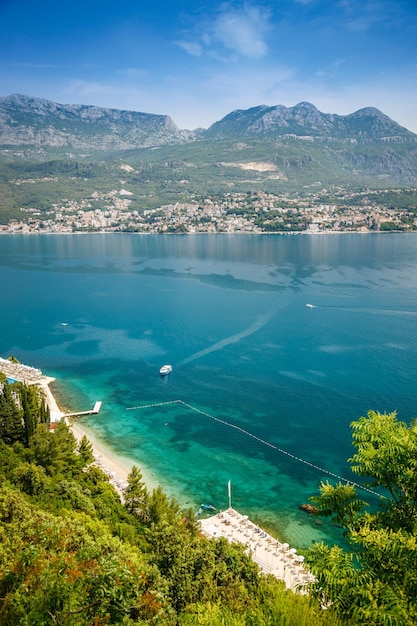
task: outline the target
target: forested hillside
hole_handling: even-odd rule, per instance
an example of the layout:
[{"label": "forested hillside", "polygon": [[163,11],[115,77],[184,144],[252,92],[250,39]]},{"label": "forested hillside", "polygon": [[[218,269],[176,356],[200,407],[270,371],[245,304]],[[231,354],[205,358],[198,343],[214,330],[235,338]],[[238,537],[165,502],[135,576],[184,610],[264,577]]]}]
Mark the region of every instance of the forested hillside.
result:
[{"label": "forested hillside", "polygon": [[0,424],[2,439],[0,443],[0,625],[62,625],[205,624],[212,626],[223,624],[307,624],[316,625],[337,623],[305,597],[287,591],[283,583],[260,575],[256,566],[240,545],[231,545],[225,540],[208,540],[201,535],[192,511],[181,511],[176,501],[168,499],[161,488],[148,492],[136,467],[131,472],[124,505],[102,471],[94,465],[90,444],[85,438],[78,447],[75,439],[65,423],[57,423],[53,432],[43,420],[41,412],[33,411],[35,429],[28,442],[24,426],[22,398],[25,393],[36,396],[21,385],[3,381],[0,397]]},{"label": "forested hillside", "polygon": [[138,624],[230,626],[250,625],[303,626],[354,624],[406,626],[417,622],[417,548],[416,543],[417,495],[417,427],[400,423],[394,415],[371,413],[352,424],[355,453],[352,459],[353,472],[368,479],[372,488],[382,488],[386,496],[373,509],[357,496],[354,486],[324,484],[314,501],[320,514],[333,516],[335,523],[344,526],[351,543],[349,553],[338,547],[313,546],[305,558],[318,580],[307,596],[288,592],[281,581],[262,575],[242,546],[219,539],[209,540],[202,536],[192,510],[184,511],[159,488],[148,491],[136,466],[131,471],[123,503],[106,476],[94,463],[91,446],[85,437],[78,445],[67,425],[60,421],[51,432],[44,402],[37,389],[1,379],[0,394],[0,623],[8,626]]}]

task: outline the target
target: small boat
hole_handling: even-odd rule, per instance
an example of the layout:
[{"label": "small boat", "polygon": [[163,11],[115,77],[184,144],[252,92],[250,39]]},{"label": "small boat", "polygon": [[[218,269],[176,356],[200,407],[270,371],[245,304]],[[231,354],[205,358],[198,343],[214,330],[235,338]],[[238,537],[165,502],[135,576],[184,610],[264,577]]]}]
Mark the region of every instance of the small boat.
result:
[{"label": "small boat", "polygon": [[171,373],[172,371],[172,366],[170,365],[164,365],[160,368],[159,372],[161,376],[165,376]]},{"label": "small boat", "polygon": [[216,511],[216,508],[210,504],[201,504],[200,507],[202,509],[213,511]]},{"label": "small boat", "polygon": [[305,306],[309,308],[315,308],[313,304],[307,303]]}]

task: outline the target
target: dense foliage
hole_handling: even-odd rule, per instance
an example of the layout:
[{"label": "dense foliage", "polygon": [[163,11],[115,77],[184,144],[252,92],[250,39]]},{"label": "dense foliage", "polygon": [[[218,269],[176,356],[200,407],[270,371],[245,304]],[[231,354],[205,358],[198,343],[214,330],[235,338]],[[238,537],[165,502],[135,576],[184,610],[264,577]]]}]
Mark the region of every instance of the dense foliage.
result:
[{"label": "dense foliage", "polygon": [[333,625],[342,623],[329,611],[323,611],[313,599],[287,591],[282,582],[259,574],[257,567],[241,546],[222,539],[209,541],[200,534],[193,511],[181,511],[177,501],[168,498],[161,488],[148,491],[137,468],[131,469],[124,504],[105,474],[93,462],[91,445],[85,438],[78,444],[66,424],[59,421],[52,432],[45,417],[43,399],[36,388],[17,383],[9,384],[4,380],[1,384],[0,411],[1,434],[0,445],[0,624],[30,626],[37,625],[82,626],[116,624],[127,626],[135,624],[260,626],[275,625],[299,626]]},{"label": "dense foliage", "polygon": [[409,426],[397,419],[396,413],[386,414],[370,411],[367,415],[352,423],[353,441],[356,451],[350,460],[354,474],[365,478],[367,489],[379,489],[381,495],[377,504],[360,499],[355,486],[340,484],[333,486],[328,483],[321,484],[321,495],[313,498],[320,514],[331,516],[335,522],[343,526],[352,548],[348,553],[335,546],[316,545],[310,551],[309,557],[310,565],[317,577],[316,593],[341,616],[350,619],[353,623],[380,626],[405,626],[417,623],[417,422],[413,421]]},{"label": "dense foliage", "polygon": [[175,499],[169,499],[160,487],[149,492],[138,467],[131,469],[123,503],[105,474],[94,463],[91,445],[85,437],[78,445],[67,425],[61,421],[50,431],[48,412],[40,389],[17,383],[10,384],[2,377],[0,393],[0,624],[81,626],[93,624],[242,625],[276,626],[363,624],[374,626],[405,626],[417,623],[417,423],[408,425],[398,421],[395,412],[389,415],[372,412],[352,424],[355,453],[350,460],[353,473],[366,479],[369,490],[380,489],[380,498],[359,499],[355,484],[321,485],[321,495],[312,498],[319,514],[332,517],[334,522],[344,527],[351,549],[316,544],[306,557],[316,578],[309,597],[287,591],[282,582],[261,574],[242,546],[222,540],[208,540],[201,535],[193,511],[182,511]]}]

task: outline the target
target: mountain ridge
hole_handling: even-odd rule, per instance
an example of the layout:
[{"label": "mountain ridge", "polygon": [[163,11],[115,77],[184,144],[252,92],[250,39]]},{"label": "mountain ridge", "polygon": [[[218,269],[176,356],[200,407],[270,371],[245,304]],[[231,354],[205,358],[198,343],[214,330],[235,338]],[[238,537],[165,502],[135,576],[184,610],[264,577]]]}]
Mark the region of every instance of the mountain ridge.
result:
[{"label": "mountain ridge", "polygon": [[89,105],[63,105],[49,100],[17,94],[0,98],[0,145],[42,145],[54,147],[70,147],[78,149],[119,150],[173,143],[181,143],[188,140],[188,132],[180,130],[169,116],[106,108]]},{"label": "mountain ridge", "polygon": [[312,104],[308,102],[301,102],[293,107],[287,107],[280,105],[270,107],[263,105],[246,110],[235,110],[227,115],[221,120],[213,124],[207,131],[207,135],[213,138],[230,136],[237,132],[241,134],[264,134],[304,136],[347,139],[362,141],[366,139],[390,139],[395,142],[408,141],[417,141],[417,135],[401,126],[375,107],[365,107],[345,116],[334,114],[327,114],[320,111]]},{"label": "mountain ridge", "polygon": [[261,105],[247,109],[236,109],[206,129],[185,130],[179,128],[169,116],[149,113],[79,104],[64,105],[42,98],[37,98],[20,94],[13,94],[0,98],[0,145],[42,145],[54,147],[72,147],[77,149],[124,150],[170,144],[179,144],[204,139],[221,139],[252,135],[276,137],[280,136],[309,137],[316,140],[329,140],[336,139],[361,142],[372,140],[396,143],[417,142],[417,135],[402,126],[374,107],[365,107],[345,116],[332,113],[323,113],[314,105],[308,102],[301,102],[292,107]]}]

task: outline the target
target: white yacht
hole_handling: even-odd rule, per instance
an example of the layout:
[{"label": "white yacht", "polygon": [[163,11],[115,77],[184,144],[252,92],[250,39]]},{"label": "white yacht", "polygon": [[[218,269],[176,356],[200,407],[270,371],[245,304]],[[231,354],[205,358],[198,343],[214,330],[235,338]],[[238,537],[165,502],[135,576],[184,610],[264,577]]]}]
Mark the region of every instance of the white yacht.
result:
[{"label": "white yacht", "polygon": [[171,373],[172,371],[172,365],[163,365],[160,369],[159,371],[161,376],[165,376]]}]

